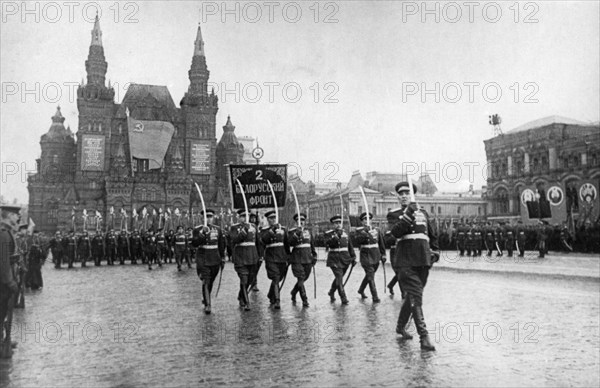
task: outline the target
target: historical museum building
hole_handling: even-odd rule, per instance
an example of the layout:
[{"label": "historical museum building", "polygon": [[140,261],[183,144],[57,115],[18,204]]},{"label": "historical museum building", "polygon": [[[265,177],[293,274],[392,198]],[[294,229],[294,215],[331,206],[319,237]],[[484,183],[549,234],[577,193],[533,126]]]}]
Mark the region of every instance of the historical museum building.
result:
[{"label": "historical museum building", "polygon": [[49,131],[40,138],[41,156],[37,161],[37,172],[28,178],[29,202],[29,215],[41,231],[50,232],[82,227],[84,212],[93,217],[96,213],[117,229],[124,225],[135,226],[132,217],[134,212],[140,213],[145,208],[148,213],[178,209],[182,212],[192,210],[196,213],[200,205],[192,182],[197,182],[201,187],[206,204],[217,209],[230,206],[226,164],[243,162],[244,148],[234,133],[235,128],[228,117],[221,140],[216,142],[216,114],[218,110],[218,97],[206,89],[209,77],[200,26],[198,27],[189,75],[189,87],[177,108],[166,86],[131,84],[120,104],[114,101],[115,91],[105,79],[108,65],[105,57],[99,21],[96,17],[85,67],[88,81],[79,85],[77,92],[78,126],[75,136],[65,124],[59,107],[53,117]]},{"label": "historical museum building", "polygon": [[593,222],[597,219],[599,206],[598,195],[600,176],[600,127],[598,123],[590,124],[567,118],[556,116],[550,116],[523,125],[505,133],[484,141],[488,165],[488,198],[491,202],[491,217],[499,219],[522,219],[526,222],[538,222],[541,218],[556,224],[572,219],[575,223]]}]

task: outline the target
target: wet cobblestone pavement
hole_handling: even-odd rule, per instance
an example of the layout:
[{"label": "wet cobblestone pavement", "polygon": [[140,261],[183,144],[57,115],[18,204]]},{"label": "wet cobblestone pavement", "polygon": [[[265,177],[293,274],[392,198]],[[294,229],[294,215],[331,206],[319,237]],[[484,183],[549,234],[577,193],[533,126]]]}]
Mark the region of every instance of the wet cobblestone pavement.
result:
[{"label": "wet cobblestone pavement", "polygon": [[[48,263],[44,267],[45,288],[40,291],[27,291],[25,310],[15,310],[13,337],[19,344],[11,360],[0,360],[0,383],[10,386],[224,386],[342,386],[598,386],[600,382],[600,281],[590,278],[559,279],[497,272],[459,272],[433,268],[424,297],[424,314],[437,352],[421,353],[418,340],[400,341],[394,330],[401,302],[398,289],[394,297],[383,293],[383,271],[377,272],[377,284],[382,302],[374,305],[371,298],[362,301],[356,291],[363,275],[361,266],[356,267],[347,285],[350,304],[330,303],[326,294],[333,276],[322,260],[317,265],[317,300],[313,299],[313,279],[306,282],[311,307],[291,303],[289,293],[295,281],[290,275],[282,289],[282,310],[272,310],[266,297],[268,282],[263,265],[259,277],[260,292],[251,293],[252,311],[240,310],[237,300],[238,279],[230,262],[226,265],[219,297],[213,300],[213,314],[205,315],[202,309],[200,282],[193,268],[178,273],[174,264],[150,271],[142,265],[108,266],[56,270]],[[387,281],[394,275],[387,265]]]}]

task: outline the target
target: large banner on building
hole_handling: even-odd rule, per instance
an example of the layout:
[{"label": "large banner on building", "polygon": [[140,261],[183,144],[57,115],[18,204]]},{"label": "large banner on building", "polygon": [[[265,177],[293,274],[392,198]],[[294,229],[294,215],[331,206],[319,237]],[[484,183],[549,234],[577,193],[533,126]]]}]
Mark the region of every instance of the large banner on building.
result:
[{"label": "large banner on building", "polygon": [[274,191],[278,207],[285,206],[287,183],[287,165],[274,164],[272,165],[230,165],[230,181],[233,207],[237,209],[244,209],[244,201],[242,192],[237,181],[239,180],[242,185],[246,198],[249,209],[267,208],[271,208],[275,206],[272,194],[268,182],[270,182]]},{"label": "large banner on building", "polygon": [[529,223],[536,223],[540,220],[544,220],[552,224],[560,224],[566,220],[566,197],[564,189],[560,183],[551,183],[547,184],[540,184],[536,186],[524,187],[520,193],[520,201],[521,217],[524,222]]},{"label": "large banner on building", "polygon": [[578,220],[579,225],[589,222],[593,224],[597,220],[599,216],[600,201],[599,196],[599,181],[583,180],[577,190],[578,196],[578,211],[579,215]]},{"label": "large banner on building", "polygon": [[81,169],[83,171],[104,171],[105,161],[105,137],[102,135],[82,135],[82,146]]},{"label": "large banner on building", "polygon": [[170,122],[156,121],[137,120],[128,116],[127,120],[128,124],[128,129],[130,152],[132,158],[145,159],[149,160],[149,169],[159,169],[163,164],[163,160],[172,138],[174,131],[174,127]]},{"label": "large banner on building", "polygon": [[210,174],[210,152],[211,148],[210,142],[204,141],[190,141],[189,146],[189,158],[188,162],[190,167],[190,174]]}]

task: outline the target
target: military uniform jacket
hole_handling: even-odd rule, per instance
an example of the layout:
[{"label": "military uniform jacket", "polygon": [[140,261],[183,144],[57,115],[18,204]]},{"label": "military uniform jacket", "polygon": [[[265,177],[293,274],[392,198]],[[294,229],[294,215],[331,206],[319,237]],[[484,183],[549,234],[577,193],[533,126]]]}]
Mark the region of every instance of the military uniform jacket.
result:
[{"label": "military uniform jacket", "polygon": [[523,244],[526,242],[527,238],[525,228],[521,227],[517,227],[516,231],[517,239],[519,243]]},{"label": "military uniform jacket", "polygon": [[375,265],[386,255],[385,244],[382,233],[376,228],[372,228],[367,231],[365,227],[357,228],[356,242],[360,244],[360,261],[361,265]]},{"label": "military uniform jacket", "polygon": [[[397,221],[392,227],[391,232],[397,239],[395,255],[392,262],[393,267],[431,266],[431,251],[439,251],[437,233],[426,211],[421,208],[414,212],[414,220],[405,213],[406,208],[398,208],[390,212]],[[388,215],[388,221],[391,216]]]},{"label": "military uniform jacket", "polygon": [[504,228],[504,235],[506,240],[512,242],[514,241],[514,237],[515,237],[512,227],[508,226]]},{"label": "military uniform jacket", "polygon": [[327,266],[331,267],[341,263],[345,265],[348,265],[356,259],[356,257],[352,243],[347,233],[343,230],[332,230],[325,233],[325,244],[328,249]]},{"label": "military uniform jacket", "polygon": [[0,284],[2,284],[11,287],[16,287],[16,282],[13,276],[11,257],[15,256],[16,247],[16,243],[10,226],[4,223],[0,224]]},{"label": "military uniform jacket", "polygon": [[504,232],[503,228],[499,226],[496,230],[495,233],[495,241],[498,242],[502,242],[504,239]]},{"label": "military uniform jacket", "polygon": [[103,249],[103,240],[101,236],[99,235],[95,235],[97,236],[94,236],[91,243],[93,251],[97,253],[102,253]]},{"label": "military uniform jacket", "polygon": [[53,253],[53,255],[62,253],[63,250],[62,239],[58,239],[55,237],[54,237],[50,240],[50,244],[49,245]]},{"label": "military uniform jacket", "polygon": [[278,263],[287,263],[289,258],[290,249],[287,230],[283,227],[280,227],[276,229],[272,227],[268,227],[260,229],[260,239],[264,248],[264,257],[266,261]]},{"label": "military uniform jacket", "polygon": [[317,255],[314,245],[314,241],[310,231],[305,229],[293,228],[288,231],[288,239],[291,250],[290,264],[310,264],[316,259]]},{"label": "military uniform jacket", "polygon": [[[226,246],[226,241],[221,228],[214,225],[207,225],[210,230],[206,234],[201,231],[202,227],[195,228],[192,232],[193,237],[190,243],[192,247],[197,247],[196,255],[198,265],[208,266],[219,265],[224,258]],[[176,235],[176,243],[179,242],[178,238],[184,235]]]},{"label": "military uniform jacket", "polygon": [[465,226],[461,225],[457,228],[457,241],[462,243],[463,242],[464,242],[467,236],[467,229]]},{"label": "military uniform jacket", "polygon": [[260,245],[261,244],[258,231],[254,224],[233,224],[230,229],[230,234],[232,249],[232,256],[234,265],[252,265],[257,264],[259,259]]},{"label": "military uniform jacket", "polygon": [[85,236],[81,236],[78,241],[77,246],[78,253],[81,255],[85,255],[89,254],[91,247],[89,237]]},{"label": "military uniform jacket", "polygon": [[[494,229],[490,226],[489,226],[484,229],[485,237],[485,241],[489,244],[493,244],[495,240],[494,231]],[[489,248],[491,249],[491,245]]]},{"label": "military uniform jacket", "polygon": [[[179,233],[174,236],[173,241],[174,239],[174,247],[175,251],[179,253],[184,252],[187,246],[188,242],[187,240],[188,240],[187,236],[183,233]],[[193,245],[193,241],[192,239],[192,243]]]},{"label": "military uniform jacket", "polygon": [[140,235],[139,234],[135,234],[131,236],[131,248],[134,250],[141,250],[142,246],[142,240]]},{"label": "military uniform jacket", "polygon": [[156,248],[155,243],[155,236],[153,235],[147,235],[143,237],[144,247],[144,251],[149,253],[154,252],[155,248]]}]

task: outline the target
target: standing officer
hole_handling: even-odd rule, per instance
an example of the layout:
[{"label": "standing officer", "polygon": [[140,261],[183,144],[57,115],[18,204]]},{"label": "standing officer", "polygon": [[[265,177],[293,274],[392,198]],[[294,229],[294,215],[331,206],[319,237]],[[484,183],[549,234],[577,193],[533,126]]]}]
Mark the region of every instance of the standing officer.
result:
[{"label": "standing officer", "polygon": [[475,256],[474,241],[475,237],[473,232],[473,228],[472,223],[465,228],[467,229],[465,247],[467,252],[467,256],[471,256],[471,255],[473,251],[473,256]]},{"label": "standing officer", "polygon": [[512,257],[513,255],[514,244],[515,242],[514,240],[515,236],[513,228],[511,225],[505,225],[504,229],[505,239],[505,249],[506,249],[508,253],[508,257]]},{"label": "standing officer", "polygon": [[504,243],[504,222],[499,222],[496,228],[495,233],[495,245],[497,249],[497,256],[500,257],[503,255]]},{"label": "standing officer", "polygon": [[187,262],[188,268],[191,268],[191,264],[192,258],[195,258],[196,253],[196,249],[191,243],[191,242],[193,238],[193,228],[189,227],[187,228],[186,237],[186,245],[187,249],[185,254],[184,257]]},{"label": "standing officer", "polygon": [[[202,281],[203,304],[205,305],[205,314],[211,314],[211,294],[214,282],[220,270],[224,269],[225,261],[225,249],[226,241],[220,228],[213,224],[214,214],[213,210],[207,209],[205,214],[202,210],[201,215],[207,219],[207,226],[202,226],[198,227],[193,230],[193,237],[190,243],[195,250],[197,270],[198,275]],[[183,227],[178,227],[178,233],[175,238],[176,244],[178,243],[183,231]],[[181,234],[179,234],[179,228],[181,228]]]},{"label": "standing officer", "polygon": [[138,231],[137,230],[133,230],[130,240],[131,244],[130,243],[131,255],[131,264],[136,264],[139,259],[141,262],[142,250],[142,240],[140,235]]},{"label": "standing officer", "polygon": [[539,252],[539,258],[544,258],[546,253],[547,253],[546,246],[546,241],[548,237],[548,232],[546,227],[547,223],[546,221],[540,221],[541,223],[537,228],[537,245]]},{"label": "standing officer", "polygon": [[[411,311],[417,331],[420,337],[422,350],[436,350],[429,339],[422,308],[423,290],[427,282],[429,271],[433,263],[439,260],[439,251],[437,239],[437,233],[425,210],[418,208],[417,203],[410,203],[410,191],[409,182],[399,182],[395,188],[400,197],[401,208],[396,209],[388,214],[388,220],[396,220],[391,229],[393,235],[397,238],[396,253],[393,264],[401,285],[407,296],[401,308],[396,329],[397,333],[408,339],[412,338],[405,330]],[[413,185],[414,194],[418,190]]]},{"label": "standing officer", "polygon": [[271,304],[276,309],[280,309],[280,294],[279,283],[283,277],[287,275],[287,265],[290,252],[290,248],[288,240],[288,234],[285,228],[276,222],[276,213],[274,209],[265,213],[269,226],[260,229],[260,237],[264,250],[265,264],[268,278],[272,281],[267,295]]},{"label": "standing officer", "polygon": [[305,229],[306,214],[302,213],[296,213],[293,218],[298,224],[298,226],[289,230],[288,235],[289,242],[291,249],[290,263],[292,267],[292,274],[296,277],[297,281],[291,292],[292,302],[296,303],[296,295],[299,291],[303,303],[303,307],[309,307],[308,299],[306,294],[305,283],[309,278],[312,270],[317,261],[317,253],[314,244],[314,240],[310,231]]},{"label": "standing officer", "polygon": [[481,227],[480,228],[479,224],[475,223],[473,226],[472,230],[474,242],[474,251],[473,256],[481,256],[482,250],[482,243],[483,245]]},{"label": "standing officer", "polygon": [[[257,286],[257,283],[258,273],[262,265],[263,259],[262,255],[261,257],[260,255],[258,263],[249,278],[249,286],[250,284],[249,290],[253,291],[254,292],[258,292],[259,290]],[[259,224],[258,215],[254,213],[251,213],[249,219],[250,223],[254,224],[256,227],[258,231]]]},{"label": "standing officer", "polygon": [[157,232],[155,241],[156,243],[156,255],[158,259],[158,263],[162,266],[162,262],[166,263],[166,259],[167,249],[165,236],[163,228],[158,228],[158,234]]},{"label": "standing officer", "polygon": [[484,230],[485,236],[485,244],[487,251],[487,255],[489,258],[492,254],[494,247],[495,242],[494,231],[494,230],[490,221],[488,223]]},{"label": "standing officer", "polygon": [[13,262],[18,260],[17,248],[14,234],[20,219],[20,207],[4,205],[0,207],[1,224],[0,225],[0,357],[7,358],[12,356],[12,348],[17,345],[11,342],[12,313],[15,303],[15,296],[18,290],[18,286],[13,271]]},{"label": "standing officer", "polygon": [[367,298],[364,291],[368,283],[374,304],[380,302],[378,296],[374,277],[380,262],[385,266],[386,256],[385,243],[382,235],[378,229],[374,227],[369,227],[367,220],[371,220],[374,216],[370,213],[364,212],[359,217],[363,223],[363,227],[357,229],[356,241],[360,246],[360,263],[366,273],[359,288],[358,292],[363,299]]},{"label": "standing officer", "polygon": [[77,252],[79,257],[81,261],[81,267],[86,267],[86,262],[90,259],[91,255],[91,246],[88,233],[86,230],[79,238],[77,244]]},{"label": "standing officer", "polygon": [[466,231],[466,227],[462,222],[458,225],[457,230],[457,250],[459,251],[460,255],[460,256],[464,256],[465,249],[466,235],[467,229]]},{"label": "standing officer", "polygon": [[124,264],[126,259],[129,258],[130,254],[130,249],[129,238],[128,234],[125,230],[121,230],[117,240],[118,249],[118,253],[120,265]]},{"label": "standing officer", "polygon": [[238,300],[240,304],[246,311],[250,309],[248,294],[248,289],[250,277],[254,272],[258,263],[260,255],[259,256],[260,241],[258,231],[255,225],[245,221],[246,211],[241,209],[237,212],[239,222],[231,226],[230,231],[230,235],[232,247],[232,255],[235,270],[240,280],[240,290],[238,296]]},{"label": "standing officer", "polygon": [[63,258],[64,251],[62,241],[63,239],[60,231],[56,231],[55,235],[50,241],[50,247],[52,254],[53,260],[56,268],[61,268],[61,265]]},{"label": "standing officer", "polygon": [[525,246],[527,239],[526,230],[521,220],[517,221],[517,226],[515,231],[516,235],[517,242],[517,246],[519,253],[518,257],[524,257],[525,251]]},{"label": "standing officer", "polygon": [[328,294],[330,296],[331,302],[335,302],[335,292],[337,289],[343,305],[349,304],[343,285],[343,277],[351,264],[353,267],[356,263],[356,258],[352,243],[347,233],[342,228],[342,220],[340,215],[336,215],[330,218],[330,222],[334,224],[334,229],[329,231],[325,232],[325,244],[328,249],[327,266],[330,267],[335,277],[332,283],[331,288]]}]

